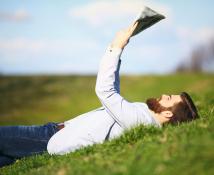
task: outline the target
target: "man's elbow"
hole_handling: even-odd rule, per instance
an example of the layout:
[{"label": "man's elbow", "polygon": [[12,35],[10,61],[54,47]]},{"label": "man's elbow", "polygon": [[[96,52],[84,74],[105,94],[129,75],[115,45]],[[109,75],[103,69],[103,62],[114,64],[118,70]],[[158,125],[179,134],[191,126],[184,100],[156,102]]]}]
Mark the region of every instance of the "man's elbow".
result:
[{"label": "man's elbow", "polygon": [[47,150],[50,155],[63,155],[62,150],[61,151],[60,146],[58,146],[54,143],[53,142],[49,142],[47,146]]},{"label": "man's elbow", "polygon": [[95,90],[95,92],[98,98],[103,101],[103,100],[107,99],[109,95],[111,92],[107,90],[103,90],[102,88],[98,87],[96,87]]},{"label": "man's elbow", "polygon": [[50,139],[47,146],[47,150],[50,155],[63,155],[73,152],[78,149],[82,147],[83,146],[84,146],[82,143],[81,145],[77,139],[76,142],[73,140],[73,144],[71,144],[63,142],[58,142],[58,141],[54,139]]},{"label": "man's elbow", "polygon": [[97,84],[95,87],[95,92],[98,98],[101,98],[103,93],[101,89]]},{"label": "man's elbow", "polygon": [[53,136],[49,141],[47,145],[47,150],[50,155],[63,155],[67,153],[68,153],[68,149],[66,148],[68,147],[65,143],[61,142],[55,138]]}]

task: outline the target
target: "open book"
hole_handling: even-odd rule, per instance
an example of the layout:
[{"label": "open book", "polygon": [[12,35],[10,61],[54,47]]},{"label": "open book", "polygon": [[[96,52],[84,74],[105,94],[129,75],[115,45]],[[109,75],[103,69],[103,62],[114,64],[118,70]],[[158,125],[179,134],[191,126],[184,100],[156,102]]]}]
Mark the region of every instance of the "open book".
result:
[{"label": "open book", "polygon": [[140,13],[135,20],[135,22],[138,22],[138,24],[132,35],[133,36],[139,33],[149,27],[156,23],[165,18],[166,17],[162,15],[149,8],[145,6],[141,12]]}]

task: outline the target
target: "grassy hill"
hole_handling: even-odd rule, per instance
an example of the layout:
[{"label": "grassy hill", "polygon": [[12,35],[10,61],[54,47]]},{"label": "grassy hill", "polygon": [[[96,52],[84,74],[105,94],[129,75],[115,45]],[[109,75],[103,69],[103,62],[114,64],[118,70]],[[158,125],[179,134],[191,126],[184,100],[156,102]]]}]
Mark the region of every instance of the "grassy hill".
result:
[{"label": "grassy hill", "polygon": [[[176,126],[167,126],[161,129],[141,126],[131,130],[126,133],[119,138],[105,143],[101,145],[95,145],[64,156],[51,156],[46,153],[42,155],[26,158],[19,160],[14,164],[0,169],[0,174],[56,174],[60,175],[71,174],[79,175],[100,174],[132,174],[136,175],[149,174],[213,174],[214,172],[214,87],[214,74],[175,74],[177,75],[157,76],[123,76],[121,79],[121,94],[130,101],[144,101],[146,98],[159,96],[162,94],[176,94],[185,91],[189,92],[193,98],[199,110],[201,118],[196,121]],[[98,107],[100,104],[94,92],[95,80],[95,76],[28,76],[26,77],[0,77],[0,125],[33,124],[41,124],[52,121],[57,122],[61,122]]]}]

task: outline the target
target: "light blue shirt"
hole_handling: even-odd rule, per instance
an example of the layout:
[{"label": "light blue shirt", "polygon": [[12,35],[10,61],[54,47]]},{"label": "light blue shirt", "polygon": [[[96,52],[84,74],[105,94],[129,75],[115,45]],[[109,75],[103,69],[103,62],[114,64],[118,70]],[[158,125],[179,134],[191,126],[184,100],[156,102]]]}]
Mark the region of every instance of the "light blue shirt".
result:
[{"label": "light blue shirt", "polygon": [[160,123],[154,119],[149,110],[147,105],[145,103],[137,102],[133,103],[126,100],[120,94],[120,85],[119,72],[121,60],[120,59],[123,50],[118,48],[112,48],[108,47],[101,61],[97,78],[95,91],[102,105],[102,107],[83,114],[76,117],[70,120],[64,122],[65,127],[52,136],[48,143],[47,148],[49,154],[57,154],[61,155],[77,150],[77,149],[98,143],[102,143],[106,140],[112,139],[117,137],[121,135],[125,130],[136,126],[140,124],[160,126]]}]

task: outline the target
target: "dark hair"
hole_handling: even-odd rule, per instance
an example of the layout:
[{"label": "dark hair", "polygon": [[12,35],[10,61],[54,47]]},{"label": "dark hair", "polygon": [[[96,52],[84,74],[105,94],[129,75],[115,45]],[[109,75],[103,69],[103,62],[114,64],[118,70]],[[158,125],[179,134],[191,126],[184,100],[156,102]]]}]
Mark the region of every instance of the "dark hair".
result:
[{"label": "dark hair", "polygon": [[182,102],[180,102],[174,105],[171,109],[173,115],[170,120],[169,123],[176,124],[181,122],[185,122],[193,120],[198,118],[199,116],[196,108],[190,96],[186,92],[182,92],[180,95],[182,99]]}]

